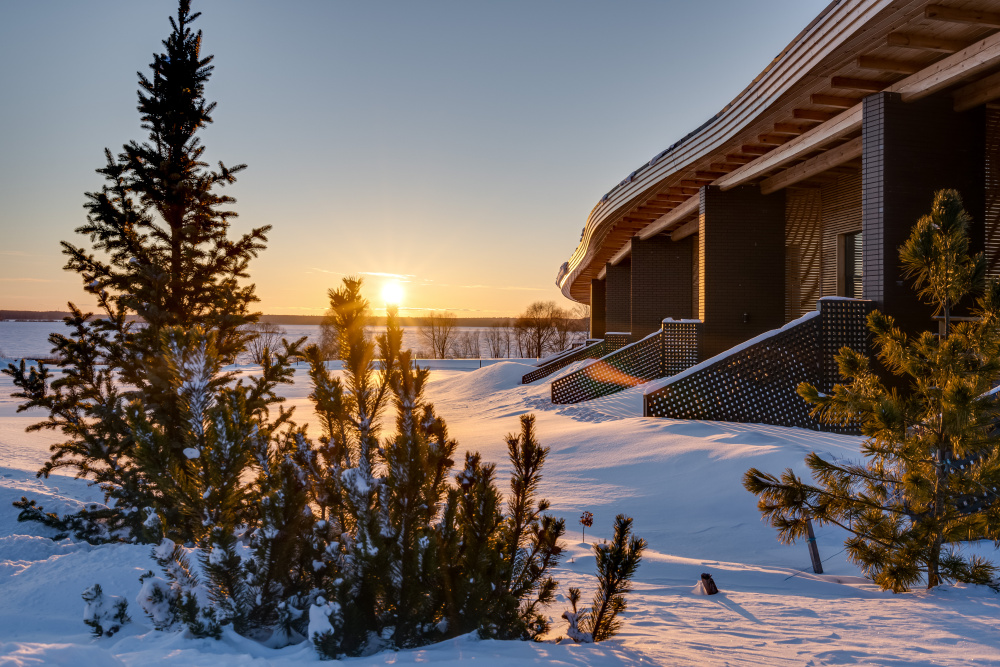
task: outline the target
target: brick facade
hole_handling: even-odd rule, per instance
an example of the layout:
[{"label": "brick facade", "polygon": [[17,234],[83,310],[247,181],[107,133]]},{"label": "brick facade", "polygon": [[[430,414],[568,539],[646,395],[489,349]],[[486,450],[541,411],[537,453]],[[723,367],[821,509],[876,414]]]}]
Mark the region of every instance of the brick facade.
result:
[{"label": "brick facade", "polygon": [[950,96],[936,96],[906,104],[896,93],[878,93],[865,98],[863,105],[863,282],[864,298],[872,300],[876,307],[894,316],[904,328],[914,331],[932,328],[931,309],[918,301],[911,287],[902,277],[898,252],[917,220],[930,211],[935,190],[954,187],[962,194],[966,209],[973,218],[972,248],[975,253],[984,247],[985,121],[982,108],[962,113],[954,113]]},{"label": "brick facade", "polygon": [[631,325],[631,258],[626,258],[616,265],[608,264],[606,268],[605,291],[606,332],[629,332]]},{"label": "brick facade", "polygon": [[604,338],[606,330],[606,311],[605,288],[605,280],[601,279],[592,279],[590,289],[591,301],[590,338]]},{"label": "brick facade", "polygon": [[765,196],[754,186],[743,186],[724,191],[712,186],[701,188],[698,237],[700,269],[699,317],[704,323],[699,356],[704,360],[768,330],[782,326],[784,322],[785,290],[784,286],[785,224],[785,196],[783,191]]},{"label": "brick facade", "polygon": [[690,236],[678,242],[673,242],[669,235],[663,234],[644,240],[634,236],[631,241],[631,332],[635,341],[661,328],[663,318],[691,319],[692,283],[691,279],[692,265],[692,249],[695,238]]}]

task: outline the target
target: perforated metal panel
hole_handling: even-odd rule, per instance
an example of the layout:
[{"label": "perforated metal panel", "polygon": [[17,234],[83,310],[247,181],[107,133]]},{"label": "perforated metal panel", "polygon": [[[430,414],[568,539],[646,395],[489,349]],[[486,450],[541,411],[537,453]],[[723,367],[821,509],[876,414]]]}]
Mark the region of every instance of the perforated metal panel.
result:
[{"label": "perforated metal panel", "polygon": [[548,376],[569,365],[577,361],[588,359],[597,359],[608,353],[608,348],[604,340],[600,340],[591,344],[587,345],[579,350],[548,363],[529,373],[522,376],[522,384],[527,384]]},{"label": "perforated metal panel", "polygon": [[660,377],[662,377],[662,331],[622,348],[604,357],[587,367],[552,382],[552,402],[558,404],[571,404],[614,393],[626,388]]},{"label": "perforated metal panel", "polygon": [[848,346],[867,354],[868,348],[865,320],[869,307],[868,301],[825,300],[820,302],[820,314],[774,334],[645,396],[643,413],[648,416],[770,424],[839,432],[856,432],[856,428],[821,425],[809,416],[810,407],[795,391],[800,382],[809,382],[827,392],[840,380],[834,357],[841,347]]},{"label": "perforated metal panel", "polygon": [[662,323],[661,336],[663,367],[662,377],[676,374],[697,364],[701,321],[689,320],[687,321],[666,321]]}]

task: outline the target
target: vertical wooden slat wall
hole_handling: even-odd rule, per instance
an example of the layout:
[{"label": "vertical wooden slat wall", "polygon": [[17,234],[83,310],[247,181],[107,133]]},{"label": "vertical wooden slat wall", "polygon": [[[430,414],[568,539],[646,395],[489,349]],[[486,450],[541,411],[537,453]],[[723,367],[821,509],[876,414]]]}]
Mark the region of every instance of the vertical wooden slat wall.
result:
[{"label": "vertical wooden slat wall", "polygon": [[988,263],[989,276],[1000,277],[1000,109],[987,107],[985,115],[985,250]]},{"label": "vertical wooden slat wall", "polygon": [[826,184],[821,188],[822,208],[822,296],[838,296],[837,240],[839,235],[862,230],[862,208],[861,173],[850,175],[844,175],[836,181]]},{"label": "vertical wooden slat wall", "polygon": [[788,189],[786,197],[785,240],[785,281],[786,285],[785,304],[785,321],[791,321],[815,309],[817,301],[821,295],[822,203],[821,191],[817,188]]}]

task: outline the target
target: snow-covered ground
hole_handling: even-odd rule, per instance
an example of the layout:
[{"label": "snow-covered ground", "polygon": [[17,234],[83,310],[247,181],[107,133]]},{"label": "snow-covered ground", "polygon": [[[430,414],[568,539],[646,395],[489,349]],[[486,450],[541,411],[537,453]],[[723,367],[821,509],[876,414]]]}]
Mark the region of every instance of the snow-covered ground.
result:
[{"label": "snow-covered ground", "polygon": [[[535,412],[539,439],[551,448],[541,490],[567,522],[566,557],[556,574],[563,594],[570,585],[581,586],[586,601],[593,591],[594,556],[580,538],[579,515],[586,509],[596,516],[586,540],[608,537],[616,513],[633,515],[635,532],[649,541],[619,640],[595,646],[547,643],[485,642],[465,637],[422,649],[346,661],[353,664],[471,663],[485,665],[830,665],[834,664],[927,665],[1000,664],[1000,596],[984,588],[957,586],[898,595],[882,592],[863,579],[842,553],[844,533],[829,527],[817,529],[826,575],[812,575],[806,545],[782,546],[759,517],[754,498],[741,487],[741,475],[752,466],[777,473],[789,466],[803,473],[802,459],[811,450],[842,458],[857,457],[859,439],[780,427],[642,418],[642,386],[584,404],[554,407],[548,399],[550,378],[522,387],[519,379],[531,366],[506,361],[480,370],[433,370],[429,396],[464,450],[477,450],[504,469],[507,460],[503,434],[519,429],[517,415]],[[270,650],[230,633],[217,642],[152,631],[134,603],[129,606],[134,621],[113,638],[92,639],[83,625],[81,591],[98,582],[106,593],[136,598],[139,573],[155,567],[145,546],[92,546],[67,540],[53,543],[36,524],[18,524],[11,502],[25,495],[54,510],[97,497],[84,482],[63,477],[40,481],[34,477],[56,435],[22,432],[40,415],[16,414],[8,377],[0,379],[0,520],[0,665],[41,664],[64,665],[282,665],[317,659],[308,645]],[[285,393],[302,423],[311,421],[305,370]],[[711,572],[722,594],[706,598],[692,592],[701,572]],[[548,612],[557,619],[555,635],[563,633],[564,596]]]}]

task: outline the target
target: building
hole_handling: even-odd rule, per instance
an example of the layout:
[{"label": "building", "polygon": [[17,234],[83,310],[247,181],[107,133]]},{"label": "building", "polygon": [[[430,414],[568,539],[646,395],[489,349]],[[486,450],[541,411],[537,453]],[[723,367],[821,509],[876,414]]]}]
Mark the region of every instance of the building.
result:
[{"label": "building", "polygon": [[861,297],[912,329],[932,327],[929,309],[918,302],[899,271],[898,249],[919,217],[929,211],[935,190],[957,188],[974,220],[974,248],[986,252],[993,274],[1000,268],[1000,104],[1000,31],[1000,0],[834,0],[733,101],[703,125],[642,165],[604,195],[589,215],[578,248],[559,270],[557,283],[567,298],[592,306],[591,338],[604,339],[609,332],[625,334],[634,342],[660,329],[664,318],[700,320],[696,358],[702,361],[816,310],[820,297]]}]

